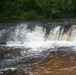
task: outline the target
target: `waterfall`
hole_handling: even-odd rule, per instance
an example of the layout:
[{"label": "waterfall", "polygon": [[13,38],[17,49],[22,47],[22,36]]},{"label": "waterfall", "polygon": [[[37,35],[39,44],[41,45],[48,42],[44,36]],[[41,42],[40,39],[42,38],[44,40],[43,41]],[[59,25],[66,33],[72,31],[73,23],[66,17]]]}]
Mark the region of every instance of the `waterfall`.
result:
[{"label": "waterfall", "polygon": [[0,34],[0,39],[6,40],[6,46],[21,47],[30,48],[34,50],[43,50],[56,47],[59,46],[57,47],[62,46],[76,46],[76,42],[75,37],[76,39],[76,33],[75,35],[76,31],[76,25],[71,24],[71,23],[66,22],[55,24],[57,23],[35,23],[29,22],[31,23],[27,22],[29,23],[22,23],[17,25],[13,27],[9,27],[8,29],[0,31],[1,35]]}]

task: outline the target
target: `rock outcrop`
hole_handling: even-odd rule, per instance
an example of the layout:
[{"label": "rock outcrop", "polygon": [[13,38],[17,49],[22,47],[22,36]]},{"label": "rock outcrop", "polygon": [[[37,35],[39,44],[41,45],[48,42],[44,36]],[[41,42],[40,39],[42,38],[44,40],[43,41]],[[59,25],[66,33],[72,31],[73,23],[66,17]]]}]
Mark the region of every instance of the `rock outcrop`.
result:
[{"label": "rock outcrop", "polygon": [[0,46],[0,51],[4,51],[9,50],[12,48],[5,46]]}]

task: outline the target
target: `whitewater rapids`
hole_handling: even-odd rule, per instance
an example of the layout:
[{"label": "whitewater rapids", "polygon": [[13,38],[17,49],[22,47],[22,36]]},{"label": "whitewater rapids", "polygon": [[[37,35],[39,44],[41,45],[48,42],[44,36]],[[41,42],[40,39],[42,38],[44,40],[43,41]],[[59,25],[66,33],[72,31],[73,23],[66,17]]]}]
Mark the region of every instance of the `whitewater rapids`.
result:
[{"label": "whitewater rapids", "polygon": [[60,47],[65,46],[63,47],[74,46],[75,48],[76,44],[76,25],[71,24],[73,25],[70,24],[72,23],[64,22],[61,24],[56,25],[55,23],[49,23],[42,25],[44,24],[38,23],[33,24],[31,23],[22,23],[17,25],[13,27],[11,27],[7,29],[0,31],[1,34],[0,37],[1,35],[0,39],[4,41],[5,39],[6,45],[6,46],[13,47],[18,47],[29,48],[34,51],[38,51],[41,52],[45,50],[57,47]]}]

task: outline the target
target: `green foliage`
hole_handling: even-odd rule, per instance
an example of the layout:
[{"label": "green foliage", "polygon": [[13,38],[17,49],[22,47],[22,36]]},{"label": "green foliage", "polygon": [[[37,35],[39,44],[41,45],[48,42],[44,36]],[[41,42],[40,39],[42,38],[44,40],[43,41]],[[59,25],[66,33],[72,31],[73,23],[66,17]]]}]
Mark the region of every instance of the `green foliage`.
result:
[{"label": "green foliage", "polygon": [[31,10],[33,11],[26,12],[22,12],[21,16],[19,16],[23,19],[29,20],[30,18],[30,20],[35,19],[39,18],[38,17],[38,16],[35,11]]},{"label": "green foliage", "polygon": [[75,18],[76,17],[75,13],[76,15],[76,0],[1,0],[0,3],[0,20],[7,19],[17,19],[28,20],[31,19],[29,20],[36,19],[51,18]]}]

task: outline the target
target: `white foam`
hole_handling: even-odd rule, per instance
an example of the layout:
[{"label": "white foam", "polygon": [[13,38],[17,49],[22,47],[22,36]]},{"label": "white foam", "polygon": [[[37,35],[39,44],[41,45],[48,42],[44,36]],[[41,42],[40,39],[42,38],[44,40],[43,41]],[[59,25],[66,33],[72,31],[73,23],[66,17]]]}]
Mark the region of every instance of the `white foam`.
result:
[{"label": "white foam", "polygon": [[[60,33],[60,26],[56,27],[52,30],[51,30],[49,35],[47,36],[49,37],[45,37],[46,31],[46,29],[43,30],[43,27],[39,26],[37,26],[36,25],[35,30],[31,31],[28,29],[27,30],[27,25],[23,24],[20,25],[18,25],[15,30],[15,31],[11,33],[11,36],[7,42],[7,46],[8,46],[12,47],[10,46],[17,47],[22,47],[22,46],[26,48],[31,48],[31,50],[36,51],[40,51],[41,53],[41,51],[56,47],[66,46],[64,47],[71,46],[76,46],[76,43],[71,41],[69,41],[65,39],[60,39],[64,37],[62,36],[63,32],[63,29],[60,35],[59,31]],[[11,41],[11,37],[13,40],[14,41]]]},{"label": "white foam", "polygon": [[11,67],[13,68],[6,68],[0,69],[0,72],[3,71],[13,70],[12,71],[16,70],[16,68]]},{"label": "white foam", "polygon": [[31,50],[36,51],[40,51],[40,52],[45,50],[57,47],[68,47],[73,46],[75,50],[76,43],[71,42],[67,41],[43,41],[41,42],[33,42],[21,44],[13,44],[15,45],[11,44],[8,44],[8,46],[13,47],[11,46],[16,47],[20,47],[31,48]]}]

